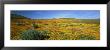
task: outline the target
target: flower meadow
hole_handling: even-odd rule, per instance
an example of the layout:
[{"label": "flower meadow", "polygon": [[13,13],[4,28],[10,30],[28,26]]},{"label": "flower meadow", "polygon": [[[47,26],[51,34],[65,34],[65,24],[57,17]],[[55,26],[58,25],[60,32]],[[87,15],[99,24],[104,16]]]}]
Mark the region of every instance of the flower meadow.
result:
[{"label": "flower meadow", "polygon": [[11,35],[10,39],[13,40],[100,40],[100,20],[98,19],[83,19],[67,18],[61,18],[55,19],[57,18],[49,19],[35,19],[19,18],[12,18],[11,21]]}]

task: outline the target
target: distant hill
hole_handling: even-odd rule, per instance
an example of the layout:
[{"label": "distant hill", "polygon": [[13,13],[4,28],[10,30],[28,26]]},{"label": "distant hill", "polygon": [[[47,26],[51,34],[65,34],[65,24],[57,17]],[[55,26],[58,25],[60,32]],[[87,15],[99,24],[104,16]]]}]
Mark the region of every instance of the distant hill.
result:
[{"label": "distant hill", "polygon": [[75,18],[58,18],[61,19],[77,19]]},{"label": "distant hill", "polygon": [[24,16],[16,14],[11,14],[11,19],[31,19]]}]

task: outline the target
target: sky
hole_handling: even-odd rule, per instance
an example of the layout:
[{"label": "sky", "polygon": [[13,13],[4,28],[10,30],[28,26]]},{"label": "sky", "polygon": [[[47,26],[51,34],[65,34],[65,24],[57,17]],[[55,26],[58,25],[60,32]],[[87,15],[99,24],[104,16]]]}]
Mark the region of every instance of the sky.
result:
[{"label": "sky", "polygon": [[20,15],[33,19],[46,19],[59,18],[71,18],[84,19],[97,19],[98,18],[99,20],[100,16],[100,10],[15,10],[17,11],[13,10],[12,9],[11,14],[16,14]]}]

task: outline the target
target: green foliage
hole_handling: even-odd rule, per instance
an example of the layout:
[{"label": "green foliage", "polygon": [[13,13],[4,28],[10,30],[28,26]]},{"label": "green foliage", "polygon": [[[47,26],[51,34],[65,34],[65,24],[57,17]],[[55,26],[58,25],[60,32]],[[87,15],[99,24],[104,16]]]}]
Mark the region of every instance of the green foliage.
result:
[{"label": "green foliage", "polygon": [[32,24],[32,27],[37,28],[41,27],[43,25],[39,24]]},{"label": "green foliage", "polygon": [[25,40],[41,40],[48,39],[50,37],[46,35],[48,33],[45,31],[41,31],[43,32],[36,30],[27,30],[23,32],[22,32],[20,36],[21,36],[20,39]]},{"label": "green foliage", "polygon": [[33,24],[31,25],[35,28],[39,28],[38,24]]}]

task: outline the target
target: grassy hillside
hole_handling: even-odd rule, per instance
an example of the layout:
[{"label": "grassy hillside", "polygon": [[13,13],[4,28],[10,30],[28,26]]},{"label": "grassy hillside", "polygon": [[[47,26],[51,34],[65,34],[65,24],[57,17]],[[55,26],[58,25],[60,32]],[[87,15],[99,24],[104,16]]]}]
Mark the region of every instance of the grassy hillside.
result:
[{"label": "grassy hillside", "polygon": [[24,16],[16,14],[11,14],[11,19],[31,19]]},{"label": "grassy hillside", "polygon": [[[28,19],[25,17],[24,16],[18,17],[20,15],[11,15],[13,16],[12,19],[14,20],[11,20],[11,39],[14,40],[99,40],[100,38],[100,26],[99,28],[100,24],[100,20],[96,19],[83,19],[67,18],[51,19],[38,19],[40,20],[34,19]],[[14,17],[16,18],[13,18]]]}]

